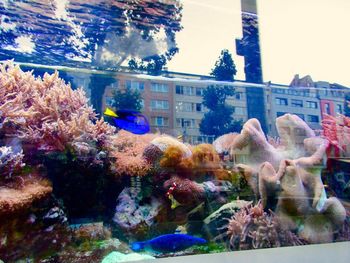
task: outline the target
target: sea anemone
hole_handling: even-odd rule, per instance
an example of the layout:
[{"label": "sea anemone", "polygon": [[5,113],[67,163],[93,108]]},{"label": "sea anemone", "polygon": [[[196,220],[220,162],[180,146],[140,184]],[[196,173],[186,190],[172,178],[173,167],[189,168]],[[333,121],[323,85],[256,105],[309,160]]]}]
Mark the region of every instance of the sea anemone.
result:
[{"label": "sea anemone", "polygon": [[229,247],[232,249],[248,249],[267,248],[294,245],[300,245],[305,244],[305,241],[298,237],[290,231],[282,229],[278,217],[271,211],[265,212],[261,203],[260,200],[254,207],[251,203],[238,211],[229,219],[226,228],[226,234],[229,239]]}]

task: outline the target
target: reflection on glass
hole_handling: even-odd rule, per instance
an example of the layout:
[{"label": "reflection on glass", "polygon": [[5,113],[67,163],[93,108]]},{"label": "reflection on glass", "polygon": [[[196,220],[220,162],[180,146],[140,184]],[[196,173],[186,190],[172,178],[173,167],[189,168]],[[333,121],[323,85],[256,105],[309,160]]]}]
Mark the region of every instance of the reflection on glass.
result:
[{"label": "reflection on glass", "polygon": [[[246,250],[349,241],[350,231],[350,88],[332,81],[317,81],[307,74],[303,76],[290,71],[290,79],[283,84],[264,82],[260,56],[264,57],[264,35],[259,33],[266,26],[260,18],[255,0],[237,0],[238,10],[228,8],[234,1],[193,1],[161,0],[157,1],[101,0],[86,2],[76,0],[54,1],[19,1],[0,1],[0,262],[121,262],[145,259],[233,251]],[[230,45],[234,45],[233,35],[244,34],[235,41],[237,56],[222,43],[219,50],[213,49],[218,32],[224,31],[230,26],[219,24],[225,16],[238,18],[238,32],[230,34]],[[202,40],[195,49],[184,46],[182,41],[197,43],[195,37],[182,37],[190,29],[201,32],[212,29],[209,44]],[[185,51],[202,51],[202,58],[190,72],[182,70],[195,59]],[[213,15],[199,29],[187,14]],[[214,52],[215,57],[205,73],[196,71]],[[177,56],[185,57],[183,67],[174,71],[169,61],[176,62]],[[136,134],[140,129],[150,131],[143,135]],[[239,72],[244,72],[245,80],[238,79]],[[239,62],[238,56],[244,56],[244,65]]]}]

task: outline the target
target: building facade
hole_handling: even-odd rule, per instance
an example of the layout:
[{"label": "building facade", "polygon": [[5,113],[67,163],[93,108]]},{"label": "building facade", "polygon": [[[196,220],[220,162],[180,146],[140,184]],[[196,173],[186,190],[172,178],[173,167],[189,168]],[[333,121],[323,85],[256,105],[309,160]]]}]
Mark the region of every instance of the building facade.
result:
[{"label": "building facade", "polygon": [[102,109],[112,105],[113,101],[113,92],[117,89],[125,89],[129,88],[139,90],[142,96],[143,102],[143,107],[142,112],[148,117],[151,127],[151,132],[157,132],[166,133],[175,136],[181,135],[186,142],[195,144],[205,142],[212,142],[214,137],[202,135],[199,130],[199,125],[207,110],[202,103],[203,99],[203,90],[210,85],[227,87],[232,85],[235,89],[235,95],[227,98],[226,102],[234,107],[233,119],[245,122],[248,118],[248,113],[246,99],[246,88],[242,86],[242,82],[226,82],[216,81],[210,78],[202,79],[198,75],[196,80],[195,75],[184,74],[182,79],[180,73],[176,73],[176,77],[172,77],[173,75],[155,77],[147,75],[124,73],[117,73],[115,76],[115,82],[107,86],[104,93],[102,103]]},{"label": "building facade", "polygon": [[[116,73],[115,82],[106,87],[103,97],[102,107],[111,106],[113,101],[113,92],[117,89],[136,89],[140,91],[143,99],[143,107],[142,111],[149,119],[152,132],[166,133],[175,136],[181,135],[185,141],[194,144],[213,141],[214,137],[202,135],[199,130],[199,125],[207,110],[203,105],[203,90],[210,86],[234,87],[236,95],[228,97],[226,102],[234,107],[233,119],[245,122],[250,118],[258,118],[265,132],[273,137],[278,136],[275,124],[275,119],[287,113],[295,114],[305,121],[313,130],[320,130],[322,118],[327,114],[334,116],[339,113],[343,113],[344,98],[348,88],[335,84],[330,84],[326,82],[313,82],[309,76],[300,79],[297,75],[290,85],[282,85],[270,83],[260,84],[249,83],[241,81],[228,82],[216,81],[207,76],[167,72],[162,76],[153,76],[141,74],[123,73]],[[266,105],[265,110],[261,111],[261,105]]]}]

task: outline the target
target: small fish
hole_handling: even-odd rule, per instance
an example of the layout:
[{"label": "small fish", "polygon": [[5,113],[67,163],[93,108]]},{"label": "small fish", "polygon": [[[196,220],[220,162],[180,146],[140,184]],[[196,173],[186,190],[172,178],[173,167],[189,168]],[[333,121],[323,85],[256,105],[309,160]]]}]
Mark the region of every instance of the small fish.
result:
[{"label": "small fish", "polygon": [[169,199],[171,202],[171,209],[174,209],[181,205],[174,197],[172,193],[173,193],[173,192],[176,188],[177,186],[175,182],[174,182],[167,192],[166,195]]},{"label": "small fish", "polygon": [[149,123],[146,117],[139,112],[131,110],[118,110],[115,112],[109,108],[106,108],[104,115],[108,116],[112,118],[116,126],[120,128],[135,134],[145,134],[149,132],[150,128]]},{"label": "small fish", "polygon": [[172,252],[180,251],[188,248],[194,245],[200,244],[204,244],[207,242],[204,238],[199,238],[185,234],[166,234],[147,241],[141,242],[136,242],[132,243],[131,248],[136,252],[144,249],[148,249],[157,252],[167,253]]},{"label": "small fish", "polygon": [[171,209],[174,209],[178,207],[179,206],[181,206],[181,204],[174,198],[172,194],[168,195],[168,197],[171,202]]}]

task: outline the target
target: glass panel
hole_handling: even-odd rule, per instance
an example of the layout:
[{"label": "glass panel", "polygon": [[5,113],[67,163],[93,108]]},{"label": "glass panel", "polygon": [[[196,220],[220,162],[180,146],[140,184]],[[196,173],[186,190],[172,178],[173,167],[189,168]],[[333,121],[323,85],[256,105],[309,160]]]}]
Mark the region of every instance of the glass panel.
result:
[{"label": "glass panel", "polygon": [[314,247],[320,243],[335,263],[347,259],[336,250],[326,250],[323,243],[341,243],[350,245],[350,100],[349,49],[350,1],[252,0],[93,0],[0,0],[0,262],[122,262],[170,257],[187,256],[185,261],[192,262],[193,255],[211,253],[217,263],[216,253],[225,252],[225,262],[236,262],[239,257],[236,251],[247,250],[245,263],[251,261],[253,250],[271,248],[268,253],[287,259],[286,250],[277,247],[292,247],[308,256]]}]

